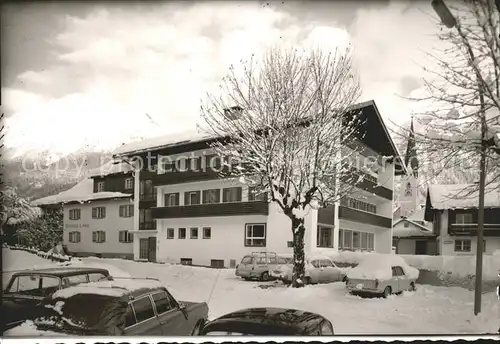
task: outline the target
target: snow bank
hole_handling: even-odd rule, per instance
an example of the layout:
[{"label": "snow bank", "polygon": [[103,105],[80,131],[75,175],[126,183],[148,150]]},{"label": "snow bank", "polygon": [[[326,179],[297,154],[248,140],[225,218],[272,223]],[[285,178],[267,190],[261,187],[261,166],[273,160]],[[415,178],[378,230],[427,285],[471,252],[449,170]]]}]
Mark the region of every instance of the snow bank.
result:
[{"label": "snow bank", "polygon": [[30,319],[20,325],[6,331],[2,333],[4,337],[18,337],[16,336],[31,337],[45,336],[56,337],[64,337],[69,335],[57,332],[49,331],[38,330],[35,324]]},{"label": "snow bank", "polygon": [[417,279],[419,275],[419,271],[416,269],[408,265],[405,260],[398,256],[394,255],[371,254],[371,255],[362,260],[357,266],[347,271],[347,277],[350,279],[369,279],[388,280],[392,278],[392,266],[401,266],[409,276],[411,279]]}]

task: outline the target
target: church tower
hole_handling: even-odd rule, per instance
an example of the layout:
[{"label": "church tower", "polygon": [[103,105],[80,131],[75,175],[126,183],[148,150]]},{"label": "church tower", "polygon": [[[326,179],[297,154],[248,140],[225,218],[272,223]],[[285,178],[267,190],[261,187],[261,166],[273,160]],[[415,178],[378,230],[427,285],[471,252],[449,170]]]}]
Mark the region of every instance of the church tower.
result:
[{"label": "church tower", "polygon": [[413,118],[412,118],[405,158],[405,165],[408,170],[408,176],[402,177],[401,182],[399,203],[400,203],[402,217],[408,217],[420,209],[418,193],[418,171],[419,165],[416,148],[415,137],[413,122]]}]

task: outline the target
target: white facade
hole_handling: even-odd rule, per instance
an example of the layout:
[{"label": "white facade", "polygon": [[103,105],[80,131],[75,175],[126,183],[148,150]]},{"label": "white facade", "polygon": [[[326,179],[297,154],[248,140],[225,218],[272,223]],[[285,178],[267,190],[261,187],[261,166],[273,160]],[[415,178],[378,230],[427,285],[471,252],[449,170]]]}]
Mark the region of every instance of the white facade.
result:
[{"label": "white facade", "polygon": [[[120,217],[119,207],[133,204],[131,198],[121,198],[119,199],[93,201],[85,203],[69,204],[64,205],[64,213],[63,221],[64,225],[63,234],[63,242],[71,253],[78,256],[99,255],[103,257],[113,257],[132,258],[133,254],[133,244],[126,239],[125,242],[120,242],[119,231],[129,231],[134,228],[133,217]],[[105,207],[105,218],[93,218],[92,213],[92,209],[98,207]],[[79,219],[70,219],[70,211],[73,218],[79,210]],[[92,234],[95,232],[103,232],[106,234]],[[130,238],[134,238],[131,234]]]},{"label": "white facade", "polygon": [[[448,210],[444,210],[440,217],[440,235],[438,238],[438,245],[439,249],[438,252],[442,255],[475,255],[477,251],[477,237],[473,236],[469,237],[463,236],[451,236],[448,232]],[[497,250],[500,250],[500,237],[496,237],[484,236],[485,246],[484,254],[491,255]],[[460,246],[460,249],[456,250],[456,246]],[[470,251],[465,250],[470,246]],[[458,244],[456,241],[463,241]]]}]

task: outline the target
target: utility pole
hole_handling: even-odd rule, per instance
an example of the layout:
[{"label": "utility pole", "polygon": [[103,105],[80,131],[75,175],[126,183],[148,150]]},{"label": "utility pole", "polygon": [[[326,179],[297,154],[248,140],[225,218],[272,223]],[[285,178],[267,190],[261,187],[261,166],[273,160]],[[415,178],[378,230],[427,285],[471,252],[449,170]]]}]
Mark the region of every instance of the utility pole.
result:
[{"label": "utility pole", "polygon": [[[469,44],[466,44],[467,51],[470,58],[471,65],[476,75],[480,104],[481,133],[480,146],[480,169],[479,192],[477,239],[476,266],[475,281],[474,310],[474,314],[478,315],[481,311],[482,286],[484,242],[484,201],[485,195],[486,163],[486,152],[487,148],[485,140],[487,128],[485,114],[484,90],[481,76],[475,61],[475,55]],[[459,24],[444,2],[441,0],[432,0],[432,6],[444,25],[449,28],[455,27],[461,38],[466,42],[466,38]],[[497,6],[499,1],[497,0]]]}]

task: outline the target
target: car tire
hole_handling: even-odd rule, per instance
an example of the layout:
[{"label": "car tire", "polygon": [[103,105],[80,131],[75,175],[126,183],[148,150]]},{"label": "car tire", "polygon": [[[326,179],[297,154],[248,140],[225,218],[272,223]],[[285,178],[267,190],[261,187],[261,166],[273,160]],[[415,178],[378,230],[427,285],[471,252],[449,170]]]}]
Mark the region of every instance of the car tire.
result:
[{"label": "car tire", "polygon": [[305,285],[309,285],[312,284],[311,278],[309,277],[305,277],[304,282]]},{"label": "car tire", "polygon": [[390,295],[391,295],[392,291],[391,286],[390,288],[389,286],[385,288],[383,293],[383,297],[386,298]]},{"label": "car tire", "polygon": [[202,321],[198,321],[194,328],[193,329],[191,333],[191,336],[196,336],[200,335],[201,330],[203,323]]},{"label": "car tire", "polygon": [[261,281],[265,281],[263,282],[269,281],[269,276],[268,272],[263,272],[261,276]]}]

